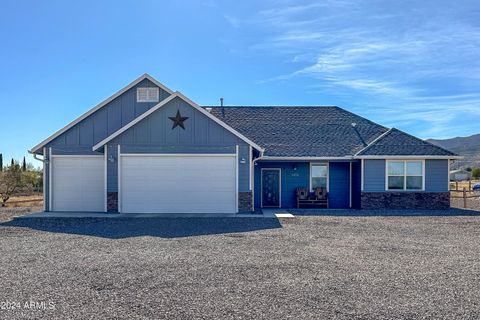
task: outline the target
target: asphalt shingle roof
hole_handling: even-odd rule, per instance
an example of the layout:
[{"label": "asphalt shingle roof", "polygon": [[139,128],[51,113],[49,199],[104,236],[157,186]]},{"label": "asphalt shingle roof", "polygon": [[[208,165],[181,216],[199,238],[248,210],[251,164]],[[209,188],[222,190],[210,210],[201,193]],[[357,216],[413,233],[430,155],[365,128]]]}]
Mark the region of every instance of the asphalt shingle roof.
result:
[{"label": "asphalt shingle roof", "polygon": [[285,107],[275,106],[265,107],[224,107],[224,111],[219,107],[212,107],[211,113],[265,149],[265,156],[306,157],[340,157],[353,155],[381,134],[385,132],[387,128],[345,110],[338,107]]},{"label": "asphalt shingle roof", "polygon": [[400,155],[427,155],[450,156],[448,155],[456,156],[456,154],[452,152],[401,131],[395,128],[392,128],[384,135],[359,153],[358,155],[389,155],[393,156]]},{"label": "asphalt shingle roof", "polygon": [[[455,155],[448,151],[395,129],[391,129],[387,134],[387,128],[336,106],[305,107],[301,106],[252,106],[230,107],[207,106],[212,114],[250,139],[265,149],[264,156],[295,157],[336,157],[353,156],[362,149],[362,155]],[[366,146],[382,135],[386,134],[371,146],[363,150]]]}]

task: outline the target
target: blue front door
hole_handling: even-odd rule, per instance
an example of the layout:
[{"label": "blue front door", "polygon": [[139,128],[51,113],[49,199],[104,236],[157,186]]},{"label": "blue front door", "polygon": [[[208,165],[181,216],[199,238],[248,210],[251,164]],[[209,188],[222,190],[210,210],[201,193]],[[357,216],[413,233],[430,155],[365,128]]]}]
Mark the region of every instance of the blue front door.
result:
[{"label": "blue front door", "polygon": [[281,195],[280,184],[280,169],[262,169],[262,207],[280,207],[281,205],[280,199]]}]

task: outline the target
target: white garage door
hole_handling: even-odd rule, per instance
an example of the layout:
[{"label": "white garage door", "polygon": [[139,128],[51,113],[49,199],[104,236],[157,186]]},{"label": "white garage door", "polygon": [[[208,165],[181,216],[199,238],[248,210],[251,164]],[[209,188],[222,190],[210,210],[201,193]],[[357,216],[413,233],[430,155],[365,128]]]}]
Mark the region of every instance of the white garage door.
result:
[{"label": "white garage door", "polygon": [[105,203],[104,165],[105,165],[103,156],[66,157],[52,156],[52,211],[84,211],[103,212]]},{"label": "white garage door", "polygon": [[236,168],[234,155],[150,155],[146,156],[122,155],[121,160],[121,183],[120,190],[121,212],[132,213],[236,213]]}]

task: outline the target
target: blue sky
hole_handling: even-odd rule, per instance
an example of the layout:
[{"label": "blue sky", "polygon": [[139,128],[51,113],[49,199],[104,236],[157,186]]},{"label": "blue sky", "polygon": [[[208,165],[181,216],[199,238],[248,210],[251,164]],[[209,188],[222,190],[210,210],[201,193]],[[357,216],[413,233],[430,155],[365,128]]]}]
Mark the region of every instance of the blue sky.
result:
[{"label": "blue sky", "polygon": [[171,89],[181,91],[199,104],[216,104],[222,95],[227,105],[338,105],[387,126],[393,126],[423,138],[442,138],[468,135],[480,132],[477,120],[480,115],[480,6],[477,1],[369,1],[335,0],[313,1],[198,1],[4,1],[0,3],[0,151],[6,159],[23,157],[28,149],[147,71]]}]

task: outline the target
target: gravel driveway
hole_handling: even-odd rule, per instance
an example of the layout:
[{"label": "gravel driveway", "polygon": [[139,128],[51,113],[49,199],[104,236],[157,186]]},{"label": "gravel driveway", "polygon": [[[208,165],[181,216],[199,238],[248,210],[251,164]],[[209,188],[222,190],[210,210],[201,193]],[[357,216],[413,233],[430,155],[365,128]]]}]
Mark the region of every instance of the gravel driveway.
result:
[{"label": "gravel driveway", "polygon": [[311,217],[279,220],[250,218],[164,219],[19,219],[0,224],[0,301],[5,306],[20,303],[19,310],[0,310],[0,318],[9,319],[23,318],[94,319],[104,318],[155,319],[419,319],[480,319],[480,217]]}]

